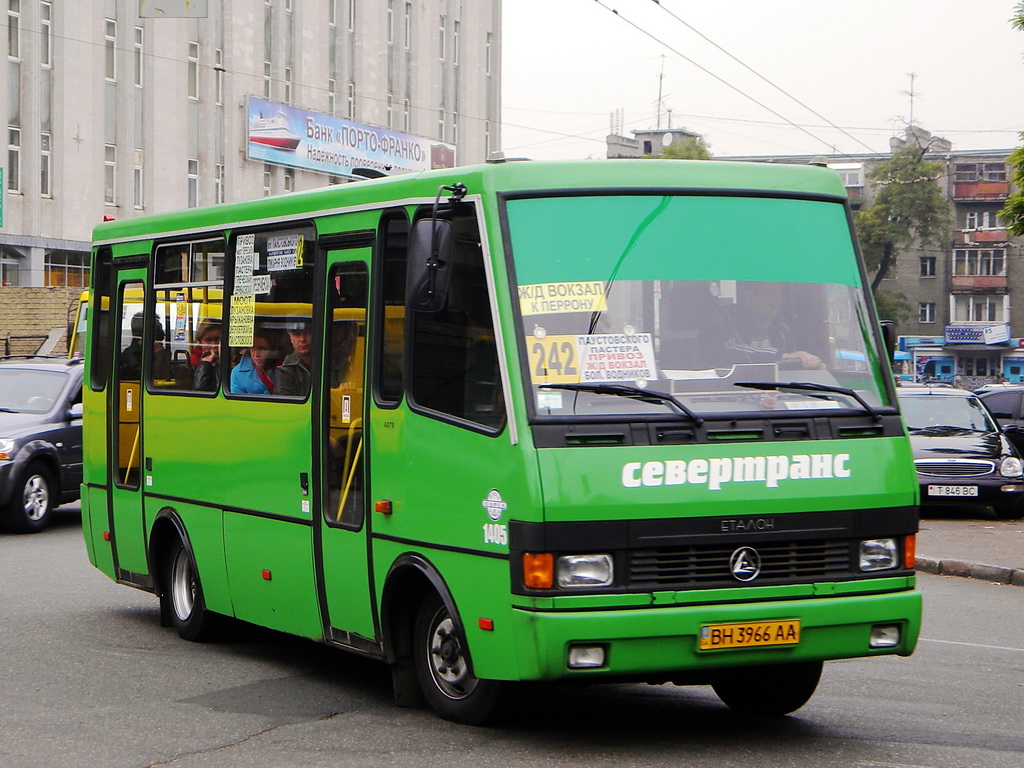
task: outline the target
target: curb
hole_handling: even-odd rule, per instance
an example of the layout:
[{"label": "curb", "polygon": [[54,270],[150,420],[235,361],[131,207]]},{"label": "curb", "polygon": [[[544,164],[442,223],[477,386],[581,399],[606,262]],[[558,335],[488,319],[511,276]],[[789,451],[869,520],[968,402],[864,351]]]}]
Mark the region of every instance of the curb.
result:
[{"label": "curb", "polygon": [[915,566],[917,570],[928,573],[979,579],[1014,586],[1024,586],[1024,570],[958,560],[946,559],[942,560],[917,556],[915,560]]}]

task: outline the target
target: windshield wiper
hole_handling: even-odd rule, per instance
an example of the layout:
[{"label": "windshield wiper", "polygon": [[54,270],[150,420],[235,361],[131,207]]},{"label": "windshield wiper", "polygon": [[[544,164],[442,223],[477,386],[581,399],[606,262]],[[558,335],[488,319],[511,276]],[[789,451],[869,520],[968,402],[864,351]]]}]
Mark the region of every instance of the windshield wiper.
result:
[{"label": "windshield wiper", "polygon": [[571,391],[597,393],[629,398],[649,403],[668,403],[690,418],[698,428],[705,420],[671,394],[645,389],[631,384],[616,384],[548,383],[539,385],[538,389],[559,389]]},{"label": "windshield wiper", "polygon": [[[860,396],[854,390],[837,386],[812,382],[735,382],[735,386],[764,390],[779,390],[788,389],[802,391],[837,394],[852,398],[876,421],[881,420],[881,415]],[[820,394],[812,394],[808,396],[825,399],[828,395]]]}]

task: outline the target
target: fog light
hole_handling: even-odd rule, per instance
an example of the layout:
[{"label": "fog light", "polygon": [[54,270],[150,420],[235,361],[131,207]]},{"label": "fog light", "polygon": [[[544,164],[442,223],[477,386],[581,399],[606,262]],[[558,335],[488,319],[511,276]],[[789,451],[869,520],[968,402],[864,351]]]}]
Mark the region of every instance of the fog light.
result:
[{"label": "fog light", "polygon": [[875,571],[896,568],[899,562],[897,542],[893,537],[884,539],[874,539],[861,541],[860,548],[859,566],[861,571]]},{"label": "fog light", "polygon": [[1013,493],[1019,493],[1024,491],[1024,486],[1018,485],[1004,485],[1000,487],[1000,492]]},{"label": "fog light", "polygon": [[899,625],[876,625],[872,627],[870,641],[870,647],[874,649],[881,648],[892,648],[898,646],[901,640],[901,629]]},{"label": "fog light", "polygon": [[575,645],[569,647],[568,660],[568,667],[571,669],[586,669],[599,668],[605,666],[606,650],[604,646],[596,645]]}]

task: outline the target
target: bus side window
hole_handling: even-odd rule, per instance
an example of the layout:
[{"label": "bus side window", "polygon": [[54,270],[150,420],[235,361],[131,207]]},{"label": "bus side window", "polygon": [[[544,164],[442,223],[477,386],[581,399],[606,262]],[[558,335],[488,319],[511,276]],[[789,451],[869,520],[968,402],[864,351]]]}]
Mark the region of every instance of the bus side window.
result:
[{"label": "bus side window", "polygon": [[111,249],[103,248],[98,251],[95,262],[93,295],[91,303],[94,319],[91,338],[90,370],[89,375],[91,388],[96,391],[105,389],[109,378],[114,344],[112,333],[115,324],[111,322],[111,312],[113,311],[114,277]]},{"label": "bus side window", "polygon": [[488,431],[498,431],[504,423],[504,407],[492,314],[478,224],[474,214],[454,216],[455,244],[451,262],[447,301],[442,310],[436,313],[416,312],[413,318],[412,366],[409,390],[414,407],[447,415],[482,426]]},{"label": "bus side window", "polygon": [[221,357],[222,343],[223,289],[225,249],[223,237],[163,246],[157,248],[155,270],[155,326],[159,328],[154,344],[146,350],[150,360],[148,385],[155,392],[192,391],[214,392],[218,390],[223,368]]},{"label": "bus side window", "polygon": [[249,398],[290,397],[305,399],[310,392],[315,353],[313,342],[313,270],[316,251],[315,229],[310,226],[236,233],[232,248],[231,273],[233,277],[228,305],[229,315],[227,331],[229,348],[228,375],[224,388],[232,395]]}]

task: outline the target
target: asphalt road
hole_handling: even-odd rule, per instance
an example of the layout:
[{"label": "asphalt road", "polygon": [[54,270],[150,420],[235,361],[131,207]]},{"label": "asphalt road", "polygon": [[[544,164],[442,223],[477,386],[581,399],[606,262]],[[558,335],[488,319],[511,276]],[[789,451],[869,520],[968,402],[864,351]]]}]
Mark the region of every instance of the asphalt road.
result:
[{"label": "asphalt road", "polygon": [[699,766],[703,768],[769,766],[851,766],[1018,767],[1024,764],[1024,686],[1024,602],[1020,588],[977,580],[921,574],[926,610],[923,640],[910,659],[887,658],[828,663],[816,697],[794,716],[768,722],[736,718],[709,689],[662,686],[540,687],[526,691],[508,723],[494,729],[446,724],[427,711],[394,708],[386,668],[304,641],[257,629],[220,644],[190,644],[159,625],[157,601],[150,595],[111,583],[87,563],[75,513],[62,513],[55,528],[39,536],[0,536],[0,766],[7,768],[264,766],[279,768],[409,766],[488,768],[495,766]]}]

